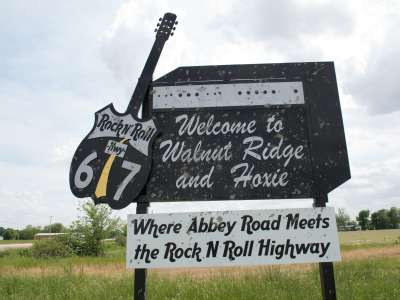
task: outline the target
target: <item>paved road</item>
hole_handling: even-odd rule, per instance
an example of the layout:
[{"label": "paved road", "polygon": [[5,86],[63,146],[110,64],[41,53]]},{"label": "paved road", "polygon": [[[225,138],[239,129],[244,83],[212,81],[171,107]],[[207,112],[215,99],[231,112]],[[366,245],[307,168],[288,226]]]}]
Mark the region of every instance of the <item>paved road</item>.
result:
[{"label": "paved road", "polygon": [[28,248],[32,247],[32,243],[22,243],[18,244],[0,244],[0,251],[2,251],[10,249]]}]

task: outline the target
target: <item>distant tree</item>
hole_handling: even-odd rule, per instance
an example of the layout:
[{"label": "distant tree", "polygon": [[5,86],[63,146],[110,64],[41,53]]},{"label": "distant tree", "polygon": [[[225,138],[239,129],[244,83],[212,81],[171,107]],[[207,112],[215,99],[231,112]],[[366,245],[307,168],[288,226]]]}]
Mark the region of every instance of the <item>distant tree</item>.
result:
[{"label": "distant tree", "polygon": [[361,210],[358,215],[356,219],[357,219],[358,223],[361,227],[362,230],[365,230],[369,228],[370,219],[369,221],[370,211],[368,210]]},{"label": "distant tree", "polygon": [[19,231],[15,229],[9,228],[8,227],[4,233],[4,236],[3,236],[5,240],[15,240],[19,239]]},{"label": "distant tree", "polygon": [[58,233],[66,231],[66,230],[65,226],[61,223],[55,223],[50,225],[44,226],[43,231],[43,232],[50,233]]},{"label": "distant tree", "polygon": [[388,216],[390,221],[391,227],[391,228],[395,229],[400,228],[400,208],[393,207],[392,206],[388,212]]},{"label": "distant tree", "polygon": [[126,246],[127,236],[127,223],[123,223],[121,222],[123,225],[119,229],[114,236],[116,244],[120,245],[121,246]]},{"label": "distant tree", "polygon": [[357,227],[358,225],[357,221],[356,220],[352,220],[350,219],[346,224],[346,225],[350,225],[354,227]]},{"label": "distant tree", "polygon": [[104,254],[104,247],[102,240],[108,237],[120,223],[120,218],[111,218],[111,209],[104,204],[96,205],[91,201],[89,201],[82,204],[79,209],[84,214],[78,218],[78,220],[74,221],[71,227],[71,231],[72,235],[80,239],[82,248],[78,254],[83,255],[90,255],[99,256]]},{"label": "distant tree", "polygon": [[41,228],[39,227],[35,227],[31,225],[27,225],[25,228],[19,231],[19,238],[23,240],[31,240],[33,239],[35,234],[40,232],[41,230]]},{"label": "distant tree", "polygon": [[120,219],[119,218],[115,218],[112,230],[108,233],[107,238],[115,238],[118,236],[122,235],[126,235],[127,229],[127,224]]},{"label": "distant tree", "polygon": [[391,221],[388,214],[388,210],[384,209],[382,209],[378,211],[371,214],[371,227],[375,229],[390,229],[391,227]]},{"label": "distant tree", "polygon": [[3,236],[3,238],[6,231],[6,228],[2,227],[0,227],[0,236]]},{"label": "distant tree", "polygon": [[345,209],[339,207],[338,212],[336,215],[336,222],[338,227],[342,227],[349,223],[350,221],[350,217],[345,211]]}]

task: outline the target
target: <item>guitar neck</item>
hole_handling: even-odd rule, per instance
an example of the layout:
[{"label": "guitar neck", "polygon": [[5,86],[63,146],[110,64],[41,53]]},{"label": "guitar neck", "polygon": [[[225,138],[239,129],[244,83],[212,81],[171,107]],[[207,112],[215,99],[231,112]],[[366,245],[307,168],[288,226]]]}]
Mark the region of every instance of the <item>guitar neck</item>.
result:
[{"label": "guitar neck", "polygon": [[147,93],[152,80],[152,77],[156,66],[161,54],[163,48],[170,35],[173,35],[173,32],[176,28],[173,26],[177,24],[176,19],[176,15],[172,13],[165,13],[163,18],[159,18],[160,23],[157,24],[158,29],[155,29],[156,34],[156,38],[146,62],[133,94],[130,101],[126,112],[138,117],[138,113],[140,108],[145,103]]},{"label": "guitar neck", "polygon": [[144,104],[147,92],[152,80],[153,73],[160,57],[163,48],[165,44],[165,40],[160,39],[156,39],[152,47],[151,51],[144,67],[140,76],[137,84],[130,101],[128,105],[127,111],[136,116],[137,116],[139,110],[142,104]]}]

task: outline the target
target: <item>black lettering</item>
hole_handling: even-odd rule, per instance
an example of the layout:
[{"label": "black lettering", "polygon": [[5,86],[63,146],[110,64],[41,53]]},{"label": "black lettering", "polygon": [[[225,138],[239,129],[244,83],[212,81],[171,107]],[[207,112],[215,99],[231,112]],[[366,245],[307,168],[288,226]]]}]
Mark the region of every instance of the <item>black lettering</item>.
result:
[{"label": "black lettering", "polygon": [[102,132],[104,129],[105,121],[106,123],[109,119],[109,115],[105,114],[103,114],[101,119],[98,123],[97,127],[99,127]]},{"label": "black lettering", "polygon": [[211,256],[215,258],[217,255],[219,245],[219,241],[211,241],[207,242],[207,247],[206,257],[210,257]]},{"label": "black lettering", "polygon": [[322,228],[329,228],[329,223],[330,225],[329,221],[329,217],[325,217],[327,218],[323,218],[322,222],[323,222]]},{"label": "black lettering", "polygon": [[253,217],[249,215],[243,215],[245,216],[241,217],[242,221],[241,231],[246,231],[246,233],[250,235],[254,233],[252,232],[251,227],[251,222],[253,221]]},{"label": "black lettering", "polygon": [[290,214],[286,215],[287,220],[287,224],[286,228],[287,230],[291,228],[292,226],[295,229],[297,229],[298,224],[299,220],[299,213],[298,213],[293,216],[293,214]]}]

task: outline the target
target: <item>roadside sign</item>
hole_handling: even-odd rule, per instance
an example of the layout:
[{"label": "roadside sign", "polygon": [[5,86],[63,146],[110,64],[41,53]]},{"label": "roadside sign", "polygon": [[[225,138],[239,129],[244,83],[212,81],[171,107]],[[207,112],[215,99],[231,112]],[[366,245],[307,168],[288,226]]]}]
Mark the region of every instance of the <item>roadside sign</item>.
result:
[{"label": "roadside sign", "polygon": [[215,212],[210,212],[132,215],[128,215],[127,268],[195,267],[251,265],[328,262],[340,260],[340,254],[334,208],[302,208],[300,209],[254,210]]},{"label": "roadside sign", "polygon": [[148,105],[147,94],[151,84],[153,73],[165,43],[174,32],[176,23],[176,15],[172,13],[165,13],[155,29],[156,37],[149,55],[127,108],[123,113],[116,110],[112,103],[95,112],[95,122],[91,130],[81,142],[75,152],[70,167],[69,181],[71,192],[78,198],[91,197],[95,204],[106,203],[113,209],[122,209],[137,199],[146,185],[151,168],[153,142],[158,132],[157,125],[152,118],[151,114],[142,110],[141,119],[139,119],[139,111],[141,106],[147,110]]},{"label": "roadside sign", "polygon": [[326,194],[350,178],[350,173],[336,80],[333,63],[329,62],[298,63],[185,67],[178,68],[155,81],[151,95],[154,116],[159,125],[161,133],[154,145],[153,165],[146,191],[146,198],[150,201],[274,199],[281,198],[311,198]]},{"label": "roadside sign", "polygon": [[122,114],[116,111],[112,103],[95,113],[95,123],[92,129],[79,146],[74,155],[70,170],[70,189],[76,197],[92,197],[96,204],[101,203],[107,203],[112,209],[120,209],[126,206],[140,194],[147,181],[151,166],[151,147],[158,131],[156,125],[152,119],[140,120],[130,113]]},{"label": "roadside sign", "polygon": [[[156,38],[125,113],[116,111],[112,103],[96,111],[94,126],[78,146],[71,163],[69,180],[71,192],[78,197],[91,197],[96,204],[106,203],[113,209],[121,209],[136,201],[136,215],[128,215],[127,268],[135,268],[134,283],[134,299],[146,300],[146,268],[224,266],[301,263],[319,262],[322,294],[324,299],[337,299],[332,262],[340,260],[340,254],[334,209],[326,207],[329,192],[350,179],[350,171],[334,66],[331,62],[205,66],[181,67],[152,82],[152,76],[165,43],[175,30],[176,14],[166,12],[155,30]],[[159,214],[147,214],[151,202],[265,199],[277,199],[314,198],[314,208]]]}]

